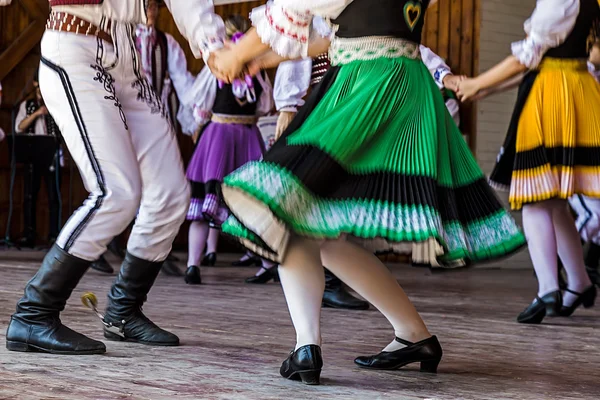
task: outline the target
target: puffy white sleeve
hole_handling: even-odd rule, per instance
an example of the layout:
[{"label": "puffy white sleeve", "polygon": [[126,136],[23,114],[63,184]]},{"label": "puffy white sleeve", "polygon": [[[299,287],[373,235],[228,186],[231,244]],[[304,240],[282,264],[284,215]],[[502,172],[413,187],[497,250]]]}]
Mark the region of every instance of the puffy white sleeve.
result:
[{"label": "puffy white sleeve", "polygon": [[186,58],[182,48],[179,44],[170,34],[166,34],[168,47],[168,64],[169,76],[172,82],[178,97],[180,97],[187,92],[194,82],[194,76],[188,71]]},{"label": "puffy white sleeve", "polygon": [[531,17],[524,24],[525,31],[528,35],[526,39],[512,44],[512,54],[518,59],[520,63],[531,69],[536,68],[540,63],[545,53],[550,49],[558,46],[564,42],[573,29],[580,10],[580,0],[538,0],[534,11]]},{"label": "puffy white sleeve", "polygon": [[171,12],[180,32],[190,42],[190,46],[196,58],[202,58],[206,61],[211,52],[222,47],[225,36],[225,28],[223,20],[219,15],[215,14],[213,0],[165,0],[165,3]]},{"label": "puffy white sleeve", "polygon": [[264,116],[270,113],[274,106],[273,93],[273,86],[267,74],[263,73],[257,75],[257,78],[263,89],[260,97],[257,103],[257,116],[259,117]]},{"label": "puffy white sleeve", "polygon": [[279,55],[290,58],[306,57],[308,53],[308,44],[310,39],[313,16],[319,16],[325,18],[335,18],[354,0],[271,0],[266,5],[254,9],[251,14],[251,19],[257,33],[263,42],[267,44]]},{"label": "puffy white sleeve", "polygon": [[451,68],[447,65],[443,59],[426,46],[420,45],[420,51],[423,63],[424,63],[432,75],[436,83],[440,89],[444,88],[443,80],[447,76],[452,74]]},{"label": "puffy white sleeve", "polygon": [[276,72],[274,88],[274,100],[277,111],[287,111],[296,112],[297,108],[304,105],[304,99],[310,86],[310,81],[312,70],[312,61],[309,57],[301,60],[289,61],[280,64]]},{"label": "puffy white sleeve", "polygon": [[180,107],[177,118],[182,128],[183,133],[190,135],[194,134],[199,127],[207,123],[212,118],[212,110],[216,98],[217,88],[217,80],[211,73],[209,68],[205,66],[196,78],[193,84],[184,94],[180,96]]}]

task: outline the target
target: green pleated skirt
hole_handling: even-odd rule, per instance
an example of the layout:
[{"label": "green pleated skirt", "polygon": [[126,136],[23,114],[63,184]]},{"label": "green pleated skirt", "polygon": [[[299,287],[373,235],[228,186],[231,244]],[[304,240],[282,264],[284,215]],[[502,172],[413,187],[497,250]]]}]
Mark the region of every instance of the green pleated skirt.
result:
[{"label": "green pleated skirt", "polygon": [[440,92],[422,61],[401,57],[359,61],[331,69],[300,111],[288,129],[261,161],[249,163],[225,178],[222,192],[232,216],[222,226],[223,232],[235,238],[258,255],[279,263],[283,260],[290,235],[295,234],[316,239],[334,239],[344,236],[375,252],[406,251],[413,242],[436,241],[440,246],[438,261],[443,265],[459,260],[478,262],[506,256],[522,247],[526,241],[514,220],[498,200],[448,112]]}]

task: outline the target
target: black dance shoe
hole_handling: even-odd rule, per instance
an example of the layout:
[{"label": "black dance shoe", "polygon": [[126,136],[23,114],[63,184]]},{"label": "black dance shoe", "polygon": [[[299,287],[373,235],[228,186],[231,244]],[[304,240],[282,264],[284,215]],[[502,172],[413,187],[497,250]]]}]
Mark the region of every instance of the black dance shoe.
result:
[{"label": "black dance shoe", "polygon": [[90,267],[95,270],[106,274],[113,274],[114,270],[112,266],[111,266],[104,257],[105,256],[101,256],[99,259],[91,264]]},{"label": "black dance shoe", "polygon": [[527,324],[537,324],[541,323],[545,316],[558,316],[562,305],[562,295],[560,291],[554,291],[543,296],[542,298],[538,297],[517,317],[517,322]]},{"label": "black dance shoe", "polygon": [[586,271],[590,279],[594,285],[600,286],[600,272],[596,266],[596,268],[592,267],[586,266]]},{"label": "black dance shoe", "polygon": [[396,337],[395,340],[407,346],[407,347],[391,352],[382,352],[373,356],[358,357],[354,361],[359,367],[364,368],[382,370],[394,370],[399,369],[409,364],[419,362],[421,372],[436,373],[443,354],[442,348],[436,336],[434,336],[416,343],[410,342]]},{"label": "black dance shoe", "polygon": [[251,277],[246,279],[245,282],[249,284],[266,284],[272,280],[275,282],[280,282],[278,271],[278,267],[276,266],[265,270],[262,274]]},{"label": "black dance shoe", "polygon": [[567,317],[571,316],[575,310],[577,308],[582,305],[586,308],[590,308],[594,306],[597,295],[597,290],[595,285],[592,285],[582,293],[575,292],[568,289],[565,290],[568,292],[574,294],[578,296],[574,303],[570,306],[562,306],[559,312],[559,316]]},{"label": "black dance shoe", "polygon": [[199,267],[195,266],[189,266],[185,274],[185,282],[188,284],[193,284],[197,285],[202,283],[201,280],[201,275]]},{"label": "black dance shoe", "polygon": [[230,265],[237,267],[246,267],[255,266],[259,267],[263,264],[262,263],[260,259],[256,257],[250,257],[243,260],[239,260],[231,263],[233,264]]},{"label": "black dance shoe", "polygon": [[281,376],[287,379],[298,381],[308,385],[320,385],[320,377],[323,365],[321,349],[318,345],[306,345],[295,351],[292,351],[289,356],[282,364],[280,370]]},{"label": "black dance shoe", "polygon": [[201,263],[201,266],[215,266],[215,265],[217,261],[217,254],[215,253],[208,253],[203,259]]}]

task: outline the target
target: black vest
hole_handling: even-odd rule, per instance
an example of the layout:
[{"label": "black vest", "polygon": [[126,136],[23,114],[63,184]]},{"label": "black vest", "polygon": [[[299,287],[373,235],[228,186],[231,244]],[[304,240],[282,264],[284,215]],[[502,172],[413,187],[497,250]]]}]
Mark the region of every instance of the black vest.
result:
[{"label": "black vest", "polygon": [[257,101],[253,103],[249,103],[246,99],[239,99],[232,93],[232,85],[226,84],[221,88],[217,87],[217,92],[212,111],[216,114],[236,115],[245,116],[252,116],[256,115],[257,107],[258,102],[263,91],[263,89],[260,83],[256,77],[253,78],[255,92]]},{"label": "black vest", "polygon": [[580,11],[573,29],[563,44],[551,49],[546,52],[545,57],[560,58],[576,58],[587,59],[589,55],[589,40],[591,37],[593,41],[599,37],[598,32],[598,25],[600,18],[600,7],[597,0],[580,0]]},{"label": "black vest", "polygon": [[340,26],[335,35],[342,38],[352,38],[370,36],[390,36],[405,39],[417,43],[421,43],[421,35],[425,19],[426,10],[431,0],[354,0],[340,15],[333,23]]}]

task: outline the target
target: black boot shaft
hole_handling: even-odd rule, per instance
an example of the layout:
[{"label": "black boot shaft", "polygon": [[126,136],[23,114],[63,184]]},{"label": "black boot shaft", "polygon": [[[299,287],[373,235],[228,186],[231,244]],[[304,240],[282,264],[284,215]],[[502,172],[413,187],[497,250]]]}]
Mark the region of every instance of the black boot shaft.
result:
[{"label": "black boot shaft", "polygon": [[18,303],[16,311],[13,315],[6,334],[7,349],[14,351],[38,351],[59,354],[77,355],[82,354],[98,354],[105,353],[106,349],[103,343],[89,338],[70,329],[62,324],[59,316],[72,292],[81,278],[88,269],[90,262],[70,255],[54,244],[46,256],[39,270],[26,286],[24,295]]},{"label": "black boot shaft", "polygon": [[160,328],[142,313],[142,306],[147,298],[148,293],[152,287],[161,269],[163,262],[152,262],[138,258],[127,252],[120,271],[108,295],[108,304],[104,319],[105,323],[112,324],[119,332],[114,329],[105,329],[105,337],[111,340],[132,341],[144,344],[163,346],[175,346],[179,344],[179,338],[175,335]]}]

